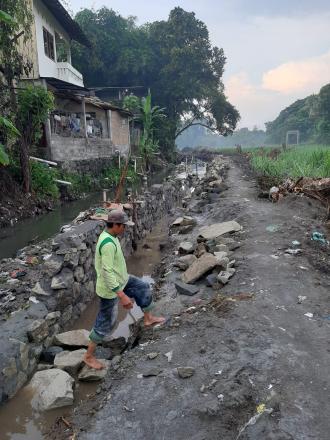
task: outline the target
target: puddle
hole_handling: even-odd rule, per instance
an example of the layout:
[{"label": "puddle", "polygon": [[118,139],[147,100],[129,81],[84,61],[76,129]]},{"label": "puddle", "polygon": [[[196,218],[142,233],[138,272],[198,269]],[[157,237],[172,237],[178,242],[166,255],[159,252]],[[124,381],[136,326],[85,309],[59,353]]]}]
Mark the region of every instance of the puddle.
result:
[{"label": "puddle", "polygon": [[[74,394],[75,396],[75,403],[72,407],[61,408],[42,413],[35,411],[31,405],[32,396],[29,388],[24,388],[18,392],[16,396],[12,399],[0,409],[1,440],[40,440],[44,439],[43,432],[46,432],[53,424],[58,417],[68,417],[79,403],[89,397],[95,390],[99,384],[97,383],[81,383],[77,382]],[[138,249],[133,255],[127,258],[128,272],[142,278],[152,284],[154,281],[151,277],[154,267],[161,261],[162,255],[158,244],[167,238],[167,225],[165,221],[161,221],[145,239],[139,244]],[[120,308],[117,324],[111,335],[114,339],[121,336],[129,337],[129,326],[134,320],[142,317],[142,311],[135,305],[129,314],[125,309]],[[94,322],[98,308],[98,301],[96,300],[89,304],[83,314],[75,323],[72,329],[76,329],[83,328],[90,329]],[[144,249],[143,244],[147,244],[150,248]]]},{"label": "puddle", "polygon": [[188,174],[194,175],[198,174],[196,175],[200,178],[202,178],[205,176],[206,172],[206,164],[198,165],[197,168],[197,174],[196,172],[196,168],[195,164],[192,164],[188,165],[188,171],[186,172],[179,173],[177,176],[178,179],[183,180],[187,178]]}]

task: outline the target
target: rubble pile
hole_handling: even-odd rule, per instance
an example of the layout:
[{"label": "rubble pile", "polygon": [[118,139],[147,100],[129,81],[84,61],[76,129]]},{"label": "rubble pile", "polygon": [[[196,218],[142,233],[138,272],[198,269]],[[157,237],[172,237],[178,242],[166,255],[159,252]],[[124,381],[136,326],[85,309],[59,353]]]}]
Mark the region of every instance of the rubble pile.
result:
[{"label": "rubble pile", "polygon": [[282,199],[286,194],[291,193],[299,193],[304,194],[310,197],[318,200],[330,210],[330,178],[325,178],[315,179],[302,177],[295,181],[289,178],[284,181],[281,185],[277,187],[275,186],[270,189],[269,193],[269,197],[271,201],[276,202]]},{"label": "rubble pile", "polygon": [[[178,293],[191,296],[196,295],[200,290],[200,285],[198,284],[201,280],[205,281],[206,285],[216,290],[226,285],[236,272],[235,266],[236,262],[233,256],[233,251],[241,245],[240,241],[233,238],[233,234],[239,234],[242,229],[241,225],[234,220],[220,223],[216,223],[202,227],[194,233],[197,223],[197,219],[185,213],[182,217],[175,219],[170,228],[171,233],[177,235],[190,233],[191,239],[180,243],[176,252],[178,257],[173,264],[174,269],[184,272],[176,277],[175,284]],[[227,186],[224,181],[227,170],[227,165],[220,156],[207,165],[206,175],[201,179],[196,176],[187,176],[188,186],[186,200],[190,200],[185,212],[197,206],[203,207],[205,203],[213,201],[218,198],[220,193],[227,190]]]}]

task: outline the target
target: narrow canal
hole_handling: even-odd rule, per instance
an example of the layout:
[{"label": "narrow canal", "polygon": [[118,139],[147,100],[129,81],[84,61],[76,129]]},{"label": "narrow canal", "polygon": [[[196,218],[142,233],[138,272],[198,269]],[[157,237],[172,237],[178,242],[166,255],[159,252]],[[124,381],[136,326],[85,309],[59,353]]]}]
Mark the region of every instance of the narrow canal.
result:
[{"label": "narrow canal", "polygon": [[[75,401],[73,406],[49,411],[41,413],[34,409],[31,402],[33,397],[28,389],[24,388],[17,393],[18,394],[0,409],[0,440],[43,440],[45,433],[55,421],[58,416],[68,417],[79,403],[94,393],[99,384],[97,383],[81,383],[77,382],[75,390]],[[130,273],[143,278],[151,284],[154,282],[151,277],[156,265],[161,261],[162,256],[159,245],[168,235],[168,229],[166,219],[162,220],[144,240],[140,242],[137,251],[131,256],[127,258],[127,265]],[[97,311],[98,303],[96,298],[87,308],[78,320],[73,324],[72,329],[90,329],[93,324]],[[116,338],[123,336],[128,339],[129,333],[129,327],[133,322],[132,318],[124,309],[120,309],[119,318],[116,326],[113,331],[111,337]],[[142,312],[136,305],[131,313],[135,319],[142,318]],[[144,244],[148,244],[147,248],[143,247]]]}]

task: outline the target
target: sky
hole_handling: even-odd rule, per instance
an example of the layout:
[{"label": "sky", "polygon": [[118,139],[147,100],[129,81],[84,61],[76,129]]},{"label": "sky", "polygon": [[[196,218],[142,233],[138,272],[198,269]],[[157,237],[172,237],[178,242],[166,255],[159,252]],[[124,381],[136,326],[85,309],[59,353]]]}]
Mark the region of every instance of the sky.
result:
[{"label": "sky", "polygon": [[240,127],[253,127],[264,128],[264,123],[273,120],[281,110],[296,100],[318,92],[321,87],[330,81],[330,0],[186,0],[164,0],[152,1],[130,0],[65,0],[74,13],[85,7],[98,9],[103,6],[110,7],[124,16],[136,16],[139,24],[152,21],[166,19],[171,9],[177,6],[196,13],[197,18],[205,22],[209,30],[212,44],[224,49],[227,60],[224,78],[225,92],[231,103],[237,107],[241,115]]}]

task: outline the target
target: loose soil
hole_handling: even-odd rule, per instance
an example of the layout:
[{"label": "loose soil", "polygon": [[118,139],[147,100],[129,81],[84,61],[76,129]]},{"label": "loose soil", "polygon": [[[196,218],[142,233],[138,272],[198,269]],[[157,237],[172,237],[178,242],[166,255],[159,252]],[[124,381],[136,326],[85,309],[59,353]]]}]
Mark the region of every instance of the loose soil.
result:
[{"label": "loose soil", "polygon": [[50,199],[42,199],[34,195],[23,193],[20,187],[7,170],[0,166],[0,229],[8,226],[12,226],[20,220],[37,216],[52,210],[58,202]]},{"label": "loose soil", "polygon": [[[243,226],[243,231],[233,235],[243,244],[235,253],[237,272],[228,285],[219,291],[214,291],[201,283],[201,291],[193,297],[178,296],[173,281],[180,275],[172,265],[176,257],[169,251],[160,269],[156,310],[170,318],[165,327],[141,332],[138,346],[123,355],[119,370],[110,372],[98,391],[78,408],[68,427],[59,421],[55,439],[112,440],[152,440],[157,439],[190,440],[327,440],[329,436],[329,329],[330,323],[329,294],[329,248],[310,240],[312,230],[328,233],[322,226],[325,215],[324,209],[314,201],[302,196],[288,196],[275,205],[258,197],[259,187],[245,164],[241,166],[231,158],[227,182],[229,189],[219,195],[218,200],[205,206],[202,214],[197,214],[191,203],[186,212],[196,217],[199,224],[192,233],[183,239],[195,240],[199,226],[235,219]],[[195,373],[187,379],[179,378],[177,367],[193,367]],[[286,249],[293,247],[292,240],[300,241],[302,252],[296,256],[285,253]],[[171,236],[171,244],[177,246],[183,236]],[[152,351],[159,354],[151,361],[146,355]],[[276,225],[274,233],[267,230],[269,225]],[[298,296],[307,297],[299,304]]]}]

